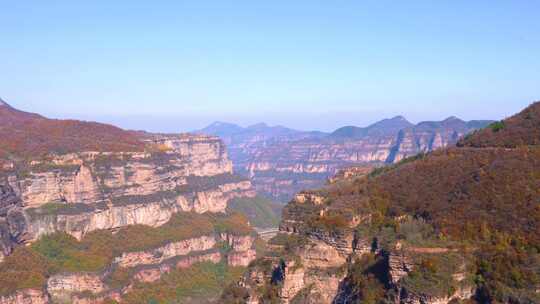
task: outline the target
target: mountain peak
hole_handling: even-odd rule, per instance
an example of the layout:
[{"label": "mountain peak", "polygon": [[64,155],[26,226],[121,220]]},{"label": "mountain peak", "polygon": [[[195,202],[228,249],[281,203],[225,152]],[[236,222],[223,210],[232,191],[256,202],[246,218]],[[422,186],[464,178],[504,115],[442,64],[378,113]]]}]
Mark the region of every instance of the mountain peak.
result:
[{"label": "mountain peak", "polygon": [[450,116],[448,117],[442,121],[447,121],[462,120],[455,116]]},{"label": "mountain peak", "polygon": [[201,130],[194,131],[194,133],[200,133],[218,136],[222,137],[227,136],[241,132],[245,129],[240,126],[232,123],[231,123],[219,121],[216,121]]},{"label": "mountain peak", "polygon": [[408,122],[406,118],[403,116],[399,115],[397,116],[396,116],[390,119],[390,120],[397,121],[401,121]]},{"label": "mountain peak", "polygon": [[413,124],[409,122],[406,118],[400,115],[392,118],[389,118],[381,120],[367,127],[370,129],[386,129],[397,130],[412,126],[413,126]]}]

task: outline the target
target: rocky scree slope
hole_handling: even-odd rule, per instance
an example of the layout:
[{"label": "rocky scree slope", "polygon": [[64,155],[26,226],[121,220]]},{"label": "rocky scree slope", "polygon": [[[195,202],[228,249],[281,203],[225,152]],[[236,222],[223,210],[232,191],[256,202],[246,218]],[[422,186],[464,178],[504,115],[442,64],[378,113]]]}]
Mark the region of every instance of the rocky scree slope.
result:
[{"label": "rocky scree slope", "polygon": [[[122,268],[132,268],[151,264],[159,268],[162,273],[199,262],[220,263],[231,267],[244,266],[254,257],[253,247],[255,239],[251,234],[251,228],[242,230],[247,239],[239,241],[225,233],[220,233],[219,224],[204,235],[174,237],[176,242],[170,242],[168,225],[173,221],[178,229],[183,227],[176,217],[187,212],[197,214],[226,212],[228,201],[234,198],[251,198],[256,196],[249,181],[234,174],[224,145],[218,137],[186,134],[165,135],[126,131],[107,125],[75,121],[51,120],[38,115],[19,111],[3,102],[0,106],[0,119],[3,123],[0,132],[0,139],[8,144],[3,146],[0,174],[0,257],[3,280],[16,279],[16,283],[2,284],[0,303],[39,303],[56,297],[57,289],[77,293],[82,302],[92,299],[104,300],[111,297],[111,289],[98,282],[117,264]],[[55,249],[48,248],[53,242],[41,241],[51,236],[64,235],[68,246],[79,248],[88,237],[112,232],[119,233],[131,227],[142,227],[139,233],[153,236],[137,247],[141,254],[129,255],[131,259],[147,261],[140,264],[121,263],[110,260],[133,250],[133,246],[124,246],[111,253],[108,262],[99,263],[102,256],[97,254],[91,259],[82,259],[87,263],[98,263],[101,267],[81,266],[92,270],[90,277],[80,274],[77,267],[59,266],[46,260],[60,258],[54,250],[64,250],[63,245]],[[22,245],[42,244],[44,251],[26,251]],[[69,278],[67,283],[56,279],[48,281],[60,272]],[[212,223],[211,218],[199,221],[191,228],[196,229],[205,223]],[[80,252],[66,259],[77,265]],[[24,267],[25,264],[34,265],[38,274]],[[73,287],[87,281],[91,282],[85,288]],[[240,221],[238,227],[244,227],[247,223]],[[76,300],[69,296],[67,302]],[[246,243],[237,247],[237,242]]]},{"label": "rocky scree slope", "polygon": [[265,257],[254,261],[238,284],[226,290],[222,297],[223,304],[241,301],[248,303],[525,303],[540,303],[540,151],[538,134],[540,103],[534,103],[522,112],[501,122],[495,123],[461,140],[458,147],[447,148],[405,159],[392,166],[376,169],[366,176],[338,180],[319,190],[300,193],[285,207],[279,235],[271,241]]}]

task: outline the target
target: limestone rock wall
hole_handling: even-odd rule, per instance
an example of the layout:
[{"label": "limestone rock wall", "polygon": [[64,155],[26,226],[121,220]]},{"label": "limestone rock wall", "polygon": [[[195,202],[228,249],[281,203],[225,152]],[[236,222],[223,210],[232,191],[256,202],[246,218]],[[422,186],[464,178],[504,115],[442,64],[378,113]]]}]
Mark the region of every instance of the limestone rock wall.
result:
[{"label": "limestone rock wall", "polygon": [[[116,229],[128,225],[141,224],[155,227],[166,223],[173,214],[181,211],[206,212],[225,212],[229,200],[236,197],[254,197],[256,193],[248,181],[232,174],[232,164],[228,157],[223,143],[217,137],[194,135],[152,137],[149,142],[158,147],[159,151],[147,152],[125,152],[111,153],[85,152],[73,154],[50,156],[22,165],[14,166],[12,171],[1,171],[0,178],[5,183],[0,194],[0,258],[10,253],[15,244],[33,241],[42,235],[57,232],[65,232],[79,239],[89,232],[102,229]],[[9,211],[17,216],[8,216]]]},{"label": "limestone rock wall", "polygon": [[[160,247],[136,252],[126,252],[115,258],[111,266],[103,271],[95,273],[65,273],[54,275],[48,279],[45,289],[42,293],[46,299],[50,298],[57,302],[76,303],[100,303],[109,298],[115,299],[121,303],[121,296],[128,292],[136,282],[147,283],[157,282],[165,274],[175,269],[186,268],[200,262],[218,263],[224,261],[231,266],[246,266],[255,259],[255,252],[253,248],[254,237],[249,235],[239,235],[221,234],[217,235],[208,235],[166,244]],[[132,269],[133,274],[128,284],[120,288],[112,288],[108,285],[107,280],[113,270],[119,267],[126,269]],[[234,245],[231,253],[225,256],[217,249],[217,244],[222,241],[227,242],[231,241]],[[31,303],[40,303],[42,302],[27,302]],[[19,303],[17,302],[5,302],[9,303]]]},{"label": "limestone rock wall", "polygon": [[12,295],[4,296],[0,296],[0,304],[45,304],[49,303],[49,298],[47,294],[43,291],[38,289],[28,289],[24,290],[21,290]]},{"label": "limestone rock wall", "polygon": [[119,257],[115,258],[114,263],[121,267],[128,268],[144,265],[152,265],[159,264],[168,259],[178,256],[187,255],[193,252],[209,250],[216,245],[216,238],[213,236],[203,236],[198,238],[184,240],[179,242],[170,243],[162,247],[156,248],[149,251],[145,251],[124,253]]},{"label": "limestone rock wall", "polygon": [[[432,247],[427,248],[405,245],[400,241],[395,241],[391,247],[379,248],[373,238],[355,229],[358,224],[370,221],[370,215],[344,217],[349,222],[338,229],[323,230],[315,224],[307,224],[317,217],[324,217],[327,212],[324,195],[316,192],[299,193],[286,208],[276,241],[271,240],[268,252],[264,259],[258,260],[253,264],[238,285],[245,288],[250,296],[249,303],[261,303],[268,301],[269,293],[274,290],[273,297],[281,303],[299,302],[304,303],[355,303],[358,296],[348,283],[355,280],[348,277],[355,274],[350,272],[354,263],[359,263],[365,255],[371,255],[382,261],[378,269],[380,277],[388,278],[383,284],[396,295],[395,302],[407,304],[447,304],[454,300],[466,300],[471,298],[475,291],[474,283],[465,279],[468,275],[464,260],[460,258],[457,250],[443,247],[438,248]],[[432,258],[442,254],[451,254],[457,258],[445,260],[454,262],[448,269],[452,269],[451,280],[457,287],[452,294],[440,295],[411,288],[403,282],[418,266],[424,258]],[[294,240],[292,245],[279,245],[279,239]]]},{"label": "limestone rock wall", "polygon": [[177,138],[173,137],[156,142],[165,146],[164,150],[144,153],[140,152],[108,153],[87,152],[57,156],[52,156],[45,159],[32,161],[25,169],[24,174],[16,170],[4,177],[20,197],[26,207],[38,207],[49,202],[82,203],[90,203],[115,197],[134,195],[147,195],[162,191],[169,191],[188,184],[188,176],[209,177],[233,173],[232,164],[228,157],[222,142],[218,138],[203,136],[186,136]]}]

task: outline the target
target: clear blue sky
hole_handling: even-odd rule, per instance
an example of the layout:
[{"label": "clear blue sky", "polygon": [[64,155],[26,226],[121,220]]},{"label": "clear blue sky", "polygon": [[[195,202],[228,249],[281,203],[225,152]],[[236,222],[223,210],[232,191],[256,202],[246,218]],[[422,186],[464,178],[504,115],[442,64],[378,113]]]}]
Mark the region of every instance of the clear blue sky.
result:
[{"label": "clear blue sky", "polygon": [[0,96],[16,107],[54,117],[71,117],[117,123],[124,127],[163,131],[179,131],[197,128],[216,120],[236,122],[244,125],[261,121],[304,129],[331,129],[347,124],[364,125],[385,117],[401,114],[413,121],[442,118],[454,115],[467,119],[498,119],[515,112],[540,97],[540,1],[317,1],[313,0],[263,1],[16,1],[0,0]]}]

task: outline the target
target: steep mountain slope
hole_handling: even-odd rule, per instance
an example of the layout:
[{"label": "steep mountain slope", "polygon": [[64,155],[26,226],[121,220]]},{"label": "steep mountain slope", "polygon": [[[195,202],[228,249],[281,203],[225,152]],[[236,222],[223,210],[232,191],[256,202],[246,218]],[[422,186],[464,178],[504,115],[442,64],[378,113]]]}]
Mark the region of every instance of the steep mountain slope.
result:
[{"label": "steep mountain slope", "polygon": [[[250,303],[349,303],[444,303],[467,301],[482,303],[540,303],[540,148],[537,137],[539,118],[531,113],[539,113],[540,103],[535,103],[519,114],[504,121],[503,126],[513,126],[506,133],[492,126],[471,135],[462,141],[459,147],[448,148],[406,159],[392,166],[376,169],[367,176],[338,180],[319,190],[300,193],[284,210],[279,235],[271,241],[271,248],[265,258],[255,261],[239,284],[230,288],[223,296],[224,304],[239,298]],[[507,142],[520,143],[510,148]]]},{"label": "steep mountain slope", "polygon": [[524,145],[536,145],[540,144],[540,107],[537,102],[519,113],[503,121],[493,123],[489,127],[461,140],[458,144],[459,146],[478,147],[488,147],[492,146],[512,148]]},{"label": "steep mountain slope", "polygon": [[424,122],[414,125],[401,116],[380,121],[364,128],[350,126],[341,128],[328,135],[314,132],[300,132],[280,127],[268,127],[264,125],[247,128],[236,135],[228,135],[231,148],[231,158],[237,171],[251,178],[258,192],[276,200],[286,202],[299,190],[319,187],[340,169],[351,166],[362,166],[368,168],[397,162],[405,157],[455,144],[460,137],[478,128],[488,125],[491,121],[474,121],[466,122],[454,117],[439,121]]},{"label": "steep mountain slope", "polygon": [[[223,285],[237,277],[255,256],[258,242],[256,235],[245,217],[227,210],[228,202],[235,198],[254,198],[256,194],[248,180],[235,175],[223,143],[218,137],[189,134],[158,134],[125,131],[111,126],[88,122],[51,120],[38,115],[22,112],[1,103],[0,120],[6,123],[0,131],[4,143],[16,143],[7,147],[0,169],[0,303],[103,303],[113,301],[136,303],[182,301],[186,299],[213,299],[219,294]],[[184,290],[195,277],[199,285],[198,294]],[[170,293],[176,287],[183,292]]]}]

